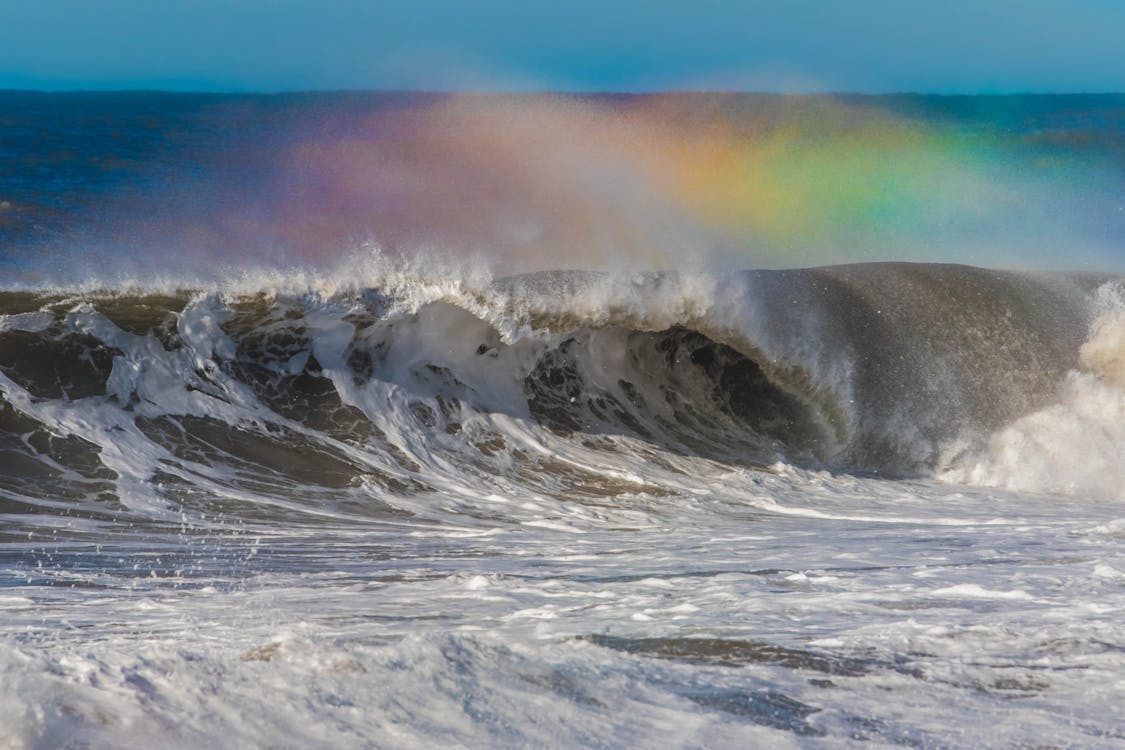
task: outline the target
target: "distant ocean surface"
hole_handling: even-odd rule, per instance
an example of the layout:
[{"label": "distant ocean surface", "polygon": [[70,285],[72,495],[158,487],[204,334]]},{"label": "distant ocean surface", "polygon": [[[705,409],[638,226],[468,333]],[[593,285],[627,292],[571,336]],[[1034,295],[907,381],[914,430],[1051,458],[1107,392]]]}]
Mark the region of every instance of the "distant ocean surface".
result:
[{"label": "distant ocean surface", "polygon": [[340,93],[263,96],[0,92],[0,726],[0,747],[1125,747],[1125,96],[795,97],[704,94],[587,97]]}]

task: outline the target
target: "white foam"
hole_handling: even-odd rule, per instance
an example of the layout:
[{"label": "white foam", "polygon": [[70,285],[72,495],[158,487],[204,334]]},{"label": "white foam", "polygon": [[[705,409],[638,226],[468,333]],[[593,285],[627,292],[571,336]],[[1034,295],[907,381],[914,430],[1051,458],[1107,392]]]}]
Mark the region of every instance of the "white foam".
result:
[{"label": "white foam", "polygon": [[1125,501],[1125,291],[1117,282],[1101,286],[1096,296],[1098,314],[1080,351],[1082,369],[1067,373],[1056,403],[1021,418],[990,436],[984,449],[939,470],[938,475],[947,481],[1033,492],[1051,493],[1077,497]]}]

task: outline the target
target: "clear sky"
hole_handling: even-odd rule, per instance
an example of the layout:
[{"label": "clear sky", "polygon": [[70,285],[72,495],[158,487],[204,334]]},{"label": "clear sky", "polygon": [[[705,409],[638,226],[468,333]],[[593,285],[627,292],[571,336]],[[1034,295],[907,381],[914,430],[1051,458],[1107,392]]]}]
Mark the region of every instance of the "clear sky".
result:
[{"label": "clear sky", "polygon": [[0,88],[76,89],[136,88],[248,91],[357,88],[384,89],[524,90],[533,89],[640,91],[668,89],[716,89],[770,91],[912,91],[949,93],[1125,91],[1125,0],[567,0],[563,2],[509,0],[0,0]]}]

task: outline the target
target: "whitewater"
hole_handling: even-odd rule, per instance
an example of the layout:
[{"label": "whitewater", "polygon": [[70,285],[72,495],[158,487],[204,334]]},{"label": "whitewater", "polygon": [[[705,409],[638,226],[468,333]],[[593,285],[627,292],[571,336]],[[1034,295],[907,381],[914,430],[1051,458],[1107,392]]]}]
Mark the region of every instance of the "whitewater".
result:
[{"label": "whitewater", "polygon": [[[139,188],[103,165],[62,186],[9,178],[0,325],[0,748],[252,747],[1125,747],[1125,277],[1116,271],[1001,270],[960,263],[882,262],[723,269],[631,263],[614,269],[543,251],[539,269],[477,256],[395,251],[298,226],[302,179],[235,210],[252,222],[231,224],[207,202],[209,222],[158,192],[165,213],[138,212],[138,194],[183,177],[167,164]],[[236,190],[201,137],[233,138],[243,110],[204,111],[205,129],[159,135],[220,190]],[[266,225],[293,231],[239,261],[218,265],[208,243],[240,242]],[[765,215],[759,239],[816,241],[807,228]],[[528,176],[567,225],[575,217],[552,201],[575,187]],[[461,215],[433,220],[442,231],[491,242]],[[185,100],[136,95],[180,123]],[[612,232],[614,243],[699,240],[686,232],[627,238]],[[334,193],[304,172],[337,209],[374,188]],[[629,182],[630,221],[655,215]],[[439,147],[393,130],[414,159]],[[541,242],[572,241],[544,217]],[[342,249],[331,258],[302,244],[309,236]],[[397,100],[375,109],[380,123],[395,119]],[[484,199],[510,210],[517,191]],[[300,150],[319,165],[332,151]],[[168,243],[153,251],[154,226]]]}]

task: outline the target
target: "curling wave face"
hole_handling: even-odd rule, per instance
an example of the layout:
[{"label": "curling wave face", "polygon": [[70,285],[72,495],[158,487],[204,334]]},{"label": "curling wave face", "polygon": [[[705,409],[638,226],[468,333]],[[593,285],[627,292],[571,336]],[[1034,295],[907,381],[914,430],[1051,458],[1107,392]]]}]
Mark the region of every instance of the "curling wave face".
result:
[{"label": "curling wave face", "polygon": [[[0,498],[5,515],[65,512],[95,527],[132,512],[154,522],[178,523],[181,513],[217,496],[239,518],[296,514],[426,515],[435,509],[425,498],[489,494],[572,499],[666,494],[685,476],[706,476],[717,465],[767,468],[779,461],[815,468],[906,476],[938,474],[956,481],[1063,492],[1088,486],[1062,483],[1040,456],[1056,437],[1080,433],[1122,401],[1120,287],[1094,276],[1017,274],[956,266],[881,264],[729,275],[547,273],[435,286],[407,273],[367,287],[322,293],[7,292],[0,295],[0,458],[7,481]],[[1120,420],[1113,421],[1087,459],[1120,466]]]}]

